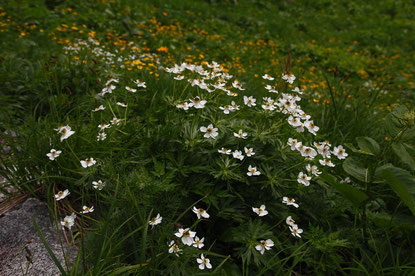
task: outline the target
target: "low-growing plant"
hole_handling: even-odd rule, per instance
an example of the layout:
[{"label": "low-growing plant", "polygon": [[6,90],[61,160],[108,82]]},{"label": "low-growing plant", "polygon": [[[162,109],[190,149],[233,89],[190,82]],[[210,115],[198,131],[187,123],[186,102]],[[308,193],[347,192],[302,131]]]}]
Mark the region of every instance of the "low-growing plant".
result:
[{"label": "low-growing plant", "polygon": [[[331,49],[313,42],[282,40],[282,47],[305,59],[304,64],[288,55],[285,69],[274,56],[279,47],[273,40],[271,29],[288,23],[289,2],[278,4],[285,21],[265,24],[241,12],[246,4],[210,3],[211,7],[236,7],[239,11],[206,21],[214,29],[221,29],[220,35],[207,38],[203,29],[181,30],[174,18],[184,15],[171,9],[170,4],[155,2],[154,7],[164,6],[174,17],[147,18],[152,25],[136,21],[144,14],[153,14],[152,5],[146,4],[138,12],[123,2],[112,1],[105,3],[78,1],[79,18],[70,6],[48,5],[54,11],[37,8],[39,22],[28,25],[46,29],[27,35],[20,27],[23,15],[29,15],[30,4],[8,9],[16,19],[20,39],[2,50],[0,73],[4,93],[0,101],[8,107],[0,110],[3,149],[0,155],[2,167],[1,175],[6,178],[0,189],[7,194],[10,187],[33,194],[47,202],[61,240],[80,249],[76,261],[59,263],[40,232],[40,237],[63,275],[121,275],[150,274],[193,275],[208,272],[226,275],[333,274],[403,274],[414,270],[413,239],[415,207],[414,192],[414,110],[400,104],[379,122],[383,114],[377,104],[396,91],[385,91],[395,84],[395,75],[403,65],[398,62],[377,71],[394,72],[392,76],[379,76],[369,67],[375,64],[371,54],[358,52],[359,43],[368,43],[368,38],[361,37],[345,52],[339,40]],[[310,27],[303,17],[280,34],[294,33],[297,26],[305,37]],[[328,7],[356,12],[361,10],[353,4],[333,4]],[[238,33],[245,26],[254,39],[243,44],[244,36]],[[318,85],[303,76],[295,77],[293,71],[309,74],[313,80],[323,80]],[[376,44],[376,54],[395,54]],[[182,4],[200,10],[208,6],[190,2]],[[290,12],[308,10],[298,1]],[[193,15],[186,13],[184,25],[192,21]],[[13,32],[0,32],[12,42]],[[256,32],[261,30],[267,39],[257,39]],[[197,58],[185,52],[188,48],[199,54]],[[222,48],[217,47],[225,36],[228,40]],[[222,63],[202,61],[214,57]],[[271,3],[254,3],[272,8]],[[399,32],[392,32],[395,38],[402,38]],[[58,43],[46,43],[49,36]],[[377,79],[363,82],[369,76]],[[299,68],[305,64],[311,68]]]},{"label": "low-growing plant", "polygon": [[[49,200],[54,197],[58,215],[63,218],[61,224],[69,230],[75,243],[79,234],[84,245],[95,239],[87,227],[98,227],[97,235],[103,242],[91,256],[99,260],[116,257],[118,262],[138,264],[131,269],[152,272],[162,269],[192,273],[198,268],[218,270],[236,264],[243,274],[258,273],[265,267],[270,270],[279,264],[293,262],[288,257],[303,253],[296,240],[302,238],[303,230],[295,221],[301,221],[303,227],[319,219],[307,217],[302,209],[307,208],[303,200],[319,190],[314,181],[327,168],[336,166],[334,159],[345,159],[348,155],[342,146],[334,146],[317,133],[319,129],[299,105],[303,91],[294,86],[295,76],[283,71],[281,81],[266,74],[262,77],[268,82],[261,99],[254,98],[225,68],[215,62],[198,65],[184,63],[166,69],[158,83],[149,76],[142,76],[146,81],[135,80],[133,74],[116,64],[132,57],[123,53],[117,55],[101,49],[97,41],[91,40],[71,49],[84,60],[100,59],[99,65],[117,65],[103,70],[96,80],[108,78],[102,91],[92,96],[79,95],[76,106],[68,106],[63,123],[49,119],[36,124],[39,128],[29,137],[21,132],[17,143],[24,141],[36,150],[25,148],[13,154],[15,159],[28,149],[37,163],[34,179],[41,182]],[[84,263],[92,271],[108,271],[110,263]],[[6,164],[10,174],[6,176],[13,182],[12,175],[18,172]],[[74,65],[82,71],[83,64],[77,61]],[[89,214],[94,211],[99,214],[93,220]],[[165,266],[165,259],[176,265]],[[88,255],[88,249],[81,247],[82,253]],[[269,250],[278,250],[279,254],[270,254]],[[291,263],[294,268],[302,263]],[[171,80],[167,73],[174,74]]]}]

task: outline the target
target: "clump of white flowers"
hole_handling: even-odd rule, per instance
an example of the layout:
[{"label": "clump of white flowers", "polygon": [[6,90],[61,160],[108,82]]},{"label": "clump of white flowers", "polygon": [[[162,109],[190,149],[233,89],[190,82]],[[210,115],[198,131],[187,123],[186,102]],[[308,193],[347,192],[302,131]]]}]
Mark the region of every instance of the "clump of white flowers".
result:
[{"label": "clump of white flowers", "polygon": [[[296,79],[295,75],[289,72],[282,73],[283,86],[273,82],[276,78],[265,73],[262,78],[265,83],[266,96],[257,99],[247,93],[243,83],[235,79],[216,61],[202,65],[183,63],[163,70],[173,75],[175,82],[183,82],[190,87],[196,87],[197,95],[186,95],[169,103],[177,109],[177,113],[194,116],[194,113],[202,116],[204,123],[198,123],[194,119],[194,132],[201,142],[212,144],[211,150],[220,158],[240,167],[242,171],[240,177],[245,179],[249,183],[269,177],[266,164],[261,164],[263,148],[253,143],[259,134],[247,122],[225,125],[244,110],[254,110],[261,116],[278,114],[292,133],[286,144],[282,143],[282,150],[293,151],[293,155],[301,159],[302,170],[295,166],[294,179],[290,179],[298,189],[307,189],[321,173],[318,166],[335,167],[332,155],[342,160],[349,156],[341,144],[334,147],[327,141],[308,143],[305,137],[318,138],[319,128],[311,117],[300,107],[301,96],[304,92],[298,87],[293,88],[292,84]],[[121,80],[111,77],[103,85],[96,98],[105,104],[91,106],[91,116],[102,116],[94,126],[98,125],[96,141],[103,141],[110,137],[105,143],[112,140],[113,131],[118,130],[127,122],[127,114],[133,103],[114,100],[102,101],[112,97],[125,100],[117,93],[131,94],[147,88],[146,81],[137,80],[124,84],[122,89],[117,88]],[[211,217],[204,208],[193,206],[191,209],[197,219],[193,225],[186,228],[178,224],[172,240],[167,244],[169,253],[179,256],[185,247],[201,249],[205,246],[205,238],[195,231],[198,223],[203,223]],[[136,58],[135,56],[119,57],[103,48],[94,47],[94,55],[106,59],[109,64],[122,64],[129,59]],[[269,212],[262,200],[260,207],[251,207],[256,220],[265,220],[274,215],[274,209],[270,207]],[[259,237],[254,248],[262,255],[274,246],[274,242],[266,237]],[[289,215],[285,221],[293,237],[300,238],[303,231]],[[67,139],[75,133],[67,124],[56,129],[60,137],[60,141]],[[293,207],[283,207],[291,211],[301,207],[294,198],[284,197],[277,202]],[[210,260],[203,253],[196,259],[199,269],[212,269]],[[75,224],[76,214],[72,213],[61,221],[62,226],[70,230]],[[67,47],[65,51],[79,52],[82,46],[100,44],[93,39],[80,45]],[[79,161],[82,167],[78,170],[89,171],[81,169],[93,166],[98,162],[91,157]],[[163,217],[159,213],[154,217],[147,222],[153,228],[162,222]],[[100,191],[106,186],[106,182],[98,180],[91,183],[93,188]],[[54,195],[56,201],[62,200],[71,193],[67,189]],[[47,155],[51,161],[56,159],[63,151],[52,149]],[[79,213],[86,214],[94,212],[94,207],[84,206]],[[104,121],[102,114],[111,110],[112,115]],[[226,98],[226,102],[219,103],[216,99],[216,95]],[[113,113],[114,105],[118,111],[123,111],[122,115]],[[214,116],[204,116],[210,111],[214,109]],[[239,96],[239,92],[248,94]],[[301,136],[306,141],[299,141]]]},{"label": "clump of white flowers", "polygon": [[[308,114],[302,110],[299,104],[303,92],[298,86],[290,87],[297,78],[294,74],[287,72],[281,74],[282,80],[286,82],[288,92],[279,92],[276,88],[282,85],[270,83],[265,83],[265,90],[278,98],[266,96],[260,106],[264,112],[277,112],[285,116],[287,124],[294,129],[294,133],[302,133],[306,131],[315,137],[320,129]],[[186,80],[192,85],[208,93],[212,93],[216,91],[225,92],[227,96],[238,97],[238,92],[231,90],[244,91],[245,89],[238,80],[229,81],[234,77],[224,71],[222,66],[215,62],[206,63],[206,67],[202,65],[194,65],[186,63],[177,64],[170,68],[165,68],[166,72],[175,75],[174,79],[179,81]],[[331,149],[331,145],[328,141],[316,142],[311,146],[294,138],[289,138],[287,143],[290,149],[299,153],[308,163],[305,167],[306,171],[299,171],[296,180],[299,184],[306,186],[311,185],[312,181],[321,174],[318,164],[330,167],[336,166],[330,159],[333,154],[339,159],[347,158],[347,154],[341,145]],[[242,161],[247,157],[256,157],[253,148],[246,145],[241,149],[230,149],[226,147],[220,147],[216,150],[225,157],[230,156],[237,160]],[[206,104],[214,106],[214,103],[203,101],[200,95],[194,98],[182,101],[175,104],[178,109],[188,110],[192,108],[204,108]],[[218,113],[228,115],[238,111],[240,106],[234,100],[229,103],[216,106]],[[218,129],[210,124],[206,127],[201,125],[200,130],[205,138],[218,139]],[[289,215],[286,221],[293,236],[300,238],[303,231]],[[262,254],[274,245],[272,239],[262,240],[255,248]],[[243,104],[248,108],[257,108],[256,100],[253,96],[243,95]],[[261,173],[256,166],[249,164],[246,174],[249,177],[255,176],[262,177]],[[190,230],[179,229],[177,236],[182,238],[185,232],[188,238],[182,243],[189,244],[194,236]],[[249,140],[250,135],[241,128],[237,132],[233,132],[233,137],[243,140]],[[264,204],[259,207],[252,207],[253,212],[260,217],[266,216],[268,212]],[[297,208],[301,207],[294,198],[283,197],[282,203]],[[267,82],[275,81],[275,77],[265,73],[262,77]],[[203,215],[201,210],[193,206],[193,210],[197,215],[199,220]],[[202,259],[197,262],[202,263]]]}]

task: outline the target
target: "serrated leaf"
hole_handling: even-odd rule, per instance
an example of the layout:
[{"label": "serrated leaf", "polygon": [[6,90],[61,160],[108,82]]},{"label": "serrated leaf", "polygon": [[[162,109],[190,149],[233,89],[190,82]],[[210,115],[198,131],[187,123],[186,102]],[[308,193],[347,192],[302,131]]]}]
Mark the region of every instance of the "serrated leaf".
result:
[{"label": "serrated leaf", "polygon": [[373,154],[378,154],[380,151],[380,147],[378,143],[373,139],[369,137],[357,137],[356,140],[360,149],[361,150],[365,152],[369,152]]}]

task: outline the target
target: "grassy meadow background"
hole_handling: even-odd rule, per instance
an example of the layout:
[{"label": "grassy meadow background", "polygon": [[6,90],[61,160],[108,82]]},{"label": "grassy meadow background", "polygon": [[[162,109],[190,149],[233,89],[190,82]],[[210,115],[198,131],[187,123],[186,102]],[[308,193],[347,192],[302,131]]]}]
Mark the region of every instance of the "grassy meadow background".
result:
[{"label": "grassy meadow background", "polygon": [[[0,187],[5,193],[9,185],[22,192],[28,192],[48,203],[52,218],[59,226],[62,219],[75,211],[77,215],[75,226],[65,234],[69,243],[78,248],[79,255],[73,264],[58,264],[63,275],[199,275],[208,274],[224,275],[413,275],[415,270],[415,66],[415,3],[411,1],[360,1],[296,0],[278,1],[250,0],[242,1],[162,0],[64,1],[15,0],[0,2],[0,135],[3,145],[0,155],[2,166],[0,173],[6,180]],[[237,97],[205,92],[183,81],[177,81],[164,70],[182,62],[204,66],[214,60],[244,86]],[[295,86],[302,90],[301,107],[320,128],[317,135],[297,133],[286,122],[287,114],[261,112],[262,98],[278,96],[265,91],[264,73],[275,77],[277,90],[290,92]],[[315,142],[327,140],[334,146],[343,145],[349,156],[330,169],[317,164],[323,173],[306,187],[297,183],[297,175],[307,162],[287,146],[288,138],[296,138],[311,146]],[[180,258],[168,252],[170,242],[179,228],[188,227],[206,239],[203,249],[183,246]],[[261,172],[261,177],[246,178],[246,168],[250,163],[240,163],[217,152],[222,147],[233,149],[254,148],[256,153],[251,159]],[[97,126],[114,118],[121,118],[121,125],[108,130],[108,139],[97,142]],[[175,105],[196,96],[208,101],[205,109],[178,110]],[[287,216],[293,216],[304,231],[301,239],[292,236],[285,221]],[[198,129],[211,123],[220,130],[218,140],[205,139]],[[97,95],[110,78],[120,79],[116,90],[104,98]],[[55,129],[62,125],[70,125],[76,133],[61,143]],[[259,240],[273,239],[274,247],[261,255],[255,248]],[[226,116],[218,107],[232,102],[241,105],[241,110]],[[202,252],[208,257],[214,268],[200,270],[196,260]],[[191,209],[195,205],[208,211],[210,219],[197,220]],[[266,204],[269,216],[259,218],[250,208]],[[292,208],[281,203],[283,196],[295,197],[301,208]],[[257,109],[248,109],[244,104],[243,95],[257,98]],[[293,73],[297,78],[292,86],[281,81],[281,73]],[[79,161],[91,156],[98,164],[84,170]],[[53,148],[62,150],[62,156],[51,162],[46,155]],[[63,200],[55,201],[54,194],[68,188],[71,194]],[[101,191],[91,188],[91,181],[105,180],[106,185]],[[78,211],[86,204],[94,205],[95,211],[85,216]],[[248,141],[232,137],[240,128],[248,132]],[[153,228],[148,222],[159,213],[164,219]],[[146,88],[139,88],[132,82],[138,79],[146,82]],[[102,113],[90,111],[102,104],[108,107]],[[138,88],[133,94],[124,91],[126,86]],[[127,109],[116,104],[116,100],[128,103]]]}]

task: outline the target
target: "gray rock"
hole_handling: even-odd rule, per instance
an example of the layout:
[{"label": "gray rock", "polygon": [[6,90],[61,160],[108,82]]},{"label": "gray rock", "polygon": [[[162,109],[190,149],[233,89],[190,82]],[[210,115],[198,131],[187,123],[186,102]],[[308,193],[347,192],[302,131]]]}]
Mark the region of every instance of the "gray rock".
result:
[{"label": "gray rock", "polygon": [[0,218],[0,275],[34,275],[38,276],[45,275],[60,275],[60,271],[52,260],[41,240],[33,224],[34,214],[38,225],[48,244],[64,268],[66,269],[64,258],[63,249],[68,257],[70,263],[76,255],[76,250],[73,246],[69,253],[64,241],[62,241],[62,247],[59,241],[56,227],[51,224],[47,207],[45,204],[34,198],[30,198],[11,211],[7,212],[4,216]]}]

